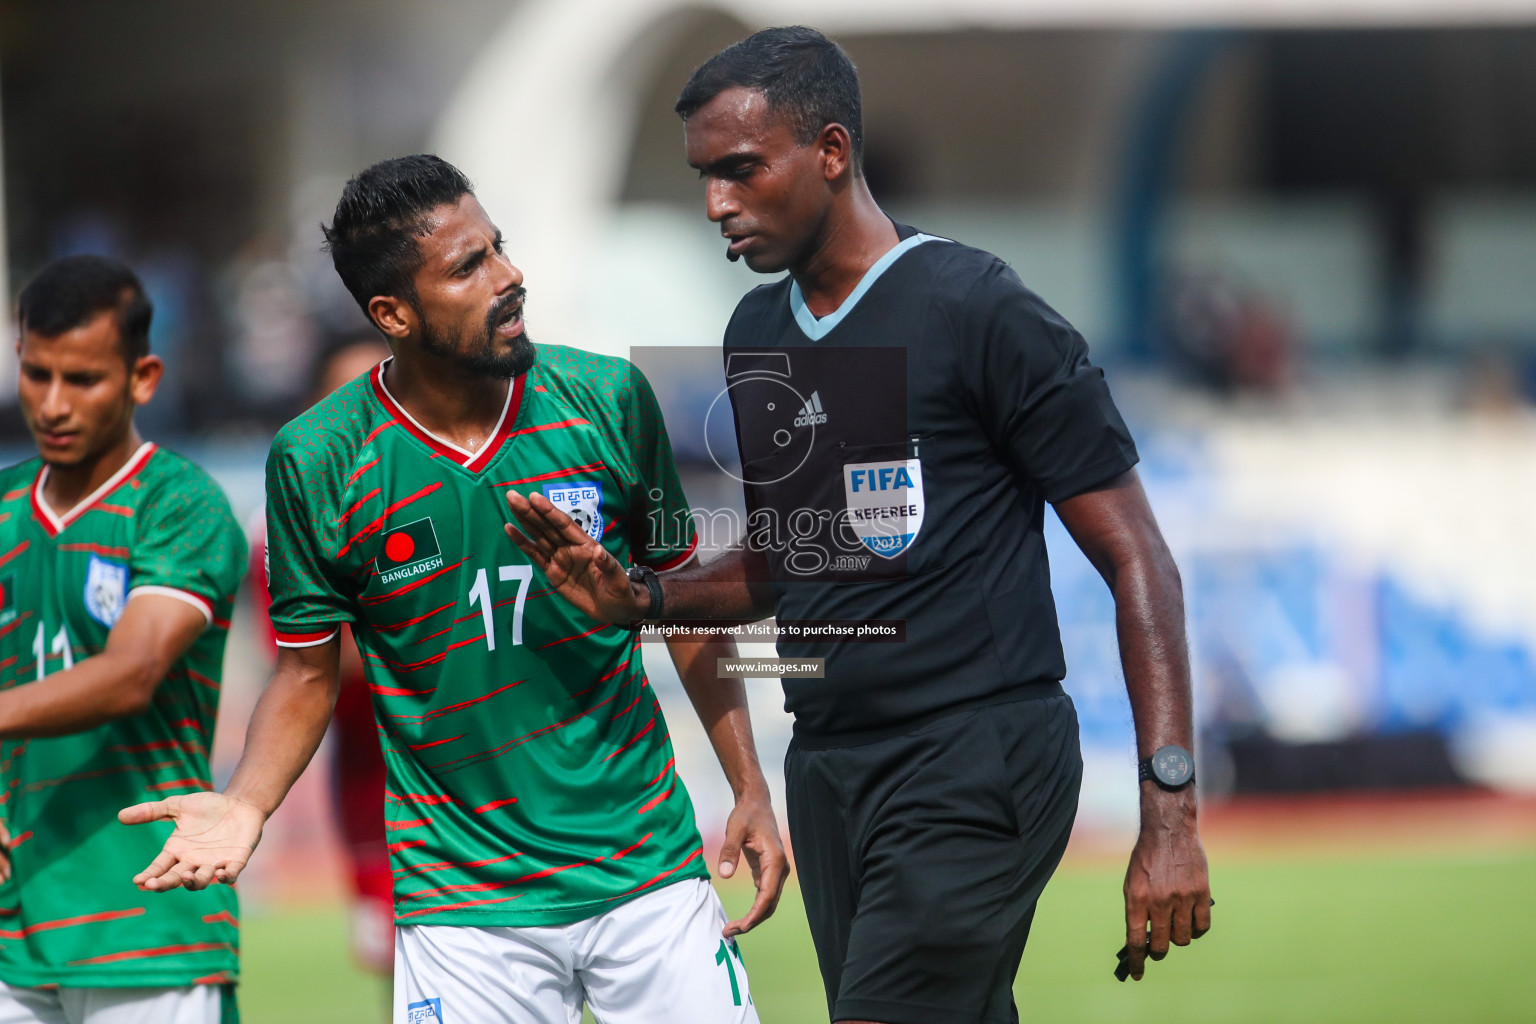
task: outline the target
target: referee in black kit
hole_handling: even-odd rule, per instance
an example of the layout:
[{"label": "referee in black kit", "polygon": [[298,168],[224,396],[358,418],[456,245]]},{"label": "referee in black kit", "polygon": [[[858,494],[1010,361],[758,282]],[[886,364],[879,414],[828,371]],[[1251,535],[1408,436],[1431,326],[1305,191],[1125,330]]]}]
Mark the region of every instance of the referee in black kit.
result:
[{"label": "referee in black kit", "polygon": [[1075,709],[1059,683],[1066,676],[1042,530],[1047,501],[1110,587],[1141,762],[1141,826],[1124,883],[1127,937],[1121,972],[1140,979],[1146,961],[1207,932],[1212,921],[1206,859],[1198,834],[1192,766],[1192,715],[1180,580],[1134,469],[1137,451],[1081,336],[993,255],[892,222],[873,201],[861,173],[861,102],[856,70],[842,49],[812,28],[766,29],[719,53],[693,73],[676,106],[684,120],[688,161],[706,181],[706,213],[728,240],[728,256],[761,273],[790,273],[744,297],[725,332],[725,354],[751,524],[748,544],[706,564],[667,574],[629,573],[540,495],[508,495],[519,530],[507,530],[565,597],[599,621],[725,619],[904,621],[903,643],[780,642],[781,655],[825,658],[825,678],[783,680],[796,728],[786,763],[790,829],[832,1020],[886,1024],[1004,1024],[1018,1019],[1011,992],[1038,898],[1062,856],[1075,815],[1082,772]]}]

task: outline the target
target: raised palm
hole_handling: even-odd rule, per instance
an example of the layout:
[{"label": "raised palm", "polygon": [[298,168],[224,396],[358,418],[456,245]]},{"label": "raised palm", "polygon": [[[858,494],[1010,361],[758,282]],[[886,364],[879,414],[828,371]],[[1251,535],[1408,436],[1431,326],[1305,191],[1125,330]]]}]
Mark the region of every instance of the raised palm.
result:
[{"label": "raised palm", "polygon": [[616,559],[568,516],[540,494],[523,495],[508,491],[507,500],[517,524],[505,525],[507,535],[545,576],[556,591],[580,611],[597,621],[607,623],[628,623],[640,614],[628,575]]}]

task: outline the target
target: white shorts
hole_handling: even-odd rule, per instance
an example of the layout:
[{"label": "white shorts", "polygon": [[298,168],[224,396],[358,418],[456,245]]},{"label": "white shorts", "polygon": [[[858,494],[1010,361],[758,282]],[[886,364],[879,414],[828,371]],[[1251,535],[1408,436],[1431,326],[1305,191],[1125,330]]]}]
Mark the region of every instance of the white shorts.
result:
[{"label": "white shorts", "polygon": [[396,932],[394,1015],[395,1024],[579,1024],[584,1001],[600,1024],[758,1024],[739,950],[721,935],[727,917],[709,881],[691,878],[642,896],[601,915],[568,925],[531,927],[399,926]]},{"label": "white shorts", "polygon": [[11,986],[0,983],[0,1024],[220,1024],[222,1007],[222,985],[116,988],[94,987],[38,988]]}]

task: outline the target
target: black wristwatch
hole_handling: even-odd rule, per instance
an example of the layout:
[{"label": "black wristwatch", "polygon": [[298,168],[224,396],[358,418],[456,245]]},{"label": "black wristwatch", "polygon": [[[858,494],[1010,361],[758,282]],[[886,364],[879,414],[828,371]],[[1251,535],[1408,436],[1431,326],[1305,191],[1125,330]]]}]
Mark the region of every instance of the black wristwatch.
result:
[{"label": "black wristwatch", "polygon": [[656,621],[661,618],[664,606],[664,595],[657,573],[651,567],[643,565],[633,565],[627,570],[630,581],[644,583],[649,593],[650,603],[646,612],[638,621],[631,624],[631,628],[638,629],[643,623]]},{"label": "black wristwatch", "polygon": [[1183,789],[1194,782],[1194,763],[1192,754],[1183,747],[1176,745],[1167,745],[1160,748],[1150,757],[1139,761],[1139,781],[1154,781],[1163,789],[1173,791]]}]

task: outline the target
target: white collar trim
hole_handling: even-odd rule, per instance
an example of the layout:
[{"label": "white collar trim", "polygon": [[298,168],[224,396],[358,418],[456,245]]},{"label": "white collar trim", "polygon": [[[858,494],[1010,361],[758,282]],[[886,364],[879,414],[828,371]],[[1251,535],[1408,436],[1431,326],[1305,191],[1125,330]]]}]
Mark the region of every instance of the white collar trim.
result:
[{"label": "white collar trim", "polygon": [[377,381],[380,388],[392,404],[415,428],[438,444],[459,453],[464,456],[466,467],[483,456],[502,432],[516,387],[516,380],[507,381],[507,392],[503,407],[496,426],[478,451],[473,452],[447,441],[424,427],[389,390],[385,382],[385,367],[394,361],[394,356],[382,360],[377,369]]},{"label": "white collar trim", "polygon": [[157,446],[152,442],[144,442],[112,476],[95,490],[62,515],[56,513],[46,499],[44,490],[50,467],[45,464],[34,485],[37,508],[56,532],[62,532],[67,526],[114,489],[139,468]]}]

